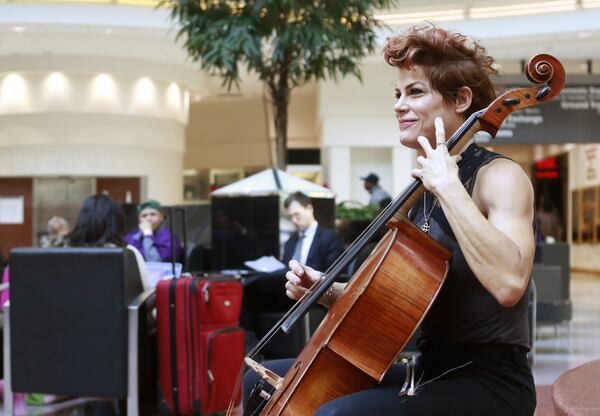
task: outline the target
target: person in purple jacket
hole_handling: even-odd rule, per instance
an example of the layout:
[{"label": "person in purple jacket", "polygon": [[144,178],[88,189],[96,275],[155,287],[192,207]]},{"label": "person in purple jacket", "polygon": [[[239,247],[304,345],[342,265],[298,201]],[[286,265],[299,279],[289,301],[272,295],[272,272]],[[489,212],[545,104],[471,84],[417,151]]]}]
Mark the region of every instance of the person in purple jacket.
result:
[{"label": "person in purple jacket", "polygon": [[[126,237],[126,241],[140,251],[146,261],[159,262],[168,262],[172,261],[171,250],[171,233],[168,227],[163,225],[165,217],[160,203],[155,200],[147,200],[138,205],[138,216],[139,220],[138,229],[131,231]],[[174,237],[175,257],[175,261],[181,261],[182,249],[180,242]]]}]

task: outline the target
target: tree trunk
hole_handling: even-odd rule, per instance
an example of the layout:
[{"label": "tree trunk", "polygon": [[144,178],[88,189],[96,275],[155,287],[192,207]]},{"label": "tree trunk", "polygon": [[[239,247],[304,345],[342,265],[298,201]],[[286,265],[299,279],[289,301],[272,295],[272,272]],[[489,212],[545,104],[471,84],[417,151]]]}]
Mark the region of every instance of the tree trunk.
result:
[{"label": "tree trunk", "polygon": [[273,97],[273,107],[275,135],[276,153],[276,164],[278,168],[285,171],[287,167],[287,129],[288,107],[289,101],[283,97]]},{"label": "tree trunk", "polygon": [[287,167],[287,139],[288,111],[290,95],[291,90],[288,84],[288,80],[289,52],[286,52],[284,62],[276,78],[267,82],[268,87],[272,100],[274,120],[276,152],[276,164],[278,168],[285,171]]}]

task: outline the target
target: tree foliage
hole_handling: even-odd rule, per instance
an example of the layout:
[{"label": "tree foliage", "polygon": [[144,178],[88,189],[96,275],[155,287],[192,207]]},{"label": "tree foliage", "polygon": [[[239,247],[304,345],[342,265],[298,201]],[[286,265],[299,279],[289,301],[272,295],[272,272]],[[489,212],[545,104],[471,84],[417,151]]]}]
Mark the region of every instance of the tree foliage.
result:
[{"label": "tree foliage", "polygon": [[180,24],[179,36],[184,36],[185,46],[190,56],[210,73],[221,77],[225,86],[230,88],[240,82],[240,66],[245,66],[249,73],[256,73],[266,85],[273,104],[278,150],[278,165],[284,168],[287,140],[287,113],[290,91],[310,81],[330,78],[336,80],[349,74],[361,79],[359,64],[362,58],[375,50],[376,36],[374,30],[379,24],[373,16],[373,10],[391,7],[393,0],[245,0],[172,0],[161,3],[171,9],[171,17]]}]

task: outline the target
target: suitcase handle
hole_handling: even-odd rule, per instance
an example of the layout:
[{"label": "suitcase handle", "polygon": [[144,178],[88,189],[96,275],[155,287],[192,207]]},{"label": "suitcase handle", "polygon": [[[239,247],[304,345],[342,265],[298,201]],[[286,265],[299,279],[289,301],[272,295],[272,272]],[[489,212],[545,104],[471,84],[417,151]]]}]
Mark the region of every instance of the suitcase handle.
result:
[{"label": "suitcase handle", "polygon": [[172,263],[172,274],[175,278],[176,274],[176,270],[175,265],[176,261],[175,257],[174,232],[174,212],[180,212],[182,220],[182,233],[183,237],[182,246],[183,253],[182,268],[182,274],[187,268],[187,244],[186,221],[186,212],[184,208],[175,206],[176,207],[168,207],[169,218],[170,240],[170,244]]}]

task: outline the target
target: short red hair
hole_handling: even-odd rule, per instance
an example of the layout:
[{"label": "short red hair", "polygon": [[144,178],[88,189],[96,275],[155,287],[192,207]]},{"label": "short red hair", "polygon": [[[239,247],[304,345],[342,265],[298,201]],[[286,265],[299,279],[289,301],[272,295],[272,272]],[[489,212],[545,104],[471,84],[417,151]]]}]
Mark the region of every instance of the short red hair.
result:
[{"label": "short red hair", "polygon": [[460,88],[464,86],[469,87],[473,93],[473,99],[471,105],[465,113],[465,118],[469,117],[472,113],[489,105],[497,95],[490,77],[499,73],[493,68],[494,59],[487,54],[487,50],[475,41],[469,42],[466,36],[458,33],[454,33],[432,26],[418,26],[410,29],[404,34],[390,38],[384,48],[384,58],[389,65],[404,69],[410,69],[417,65],[422,68],[432,87],[441,94],[444,100],[449,103],[454,103]]}]

